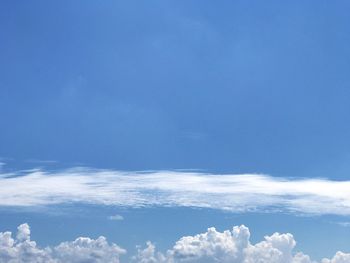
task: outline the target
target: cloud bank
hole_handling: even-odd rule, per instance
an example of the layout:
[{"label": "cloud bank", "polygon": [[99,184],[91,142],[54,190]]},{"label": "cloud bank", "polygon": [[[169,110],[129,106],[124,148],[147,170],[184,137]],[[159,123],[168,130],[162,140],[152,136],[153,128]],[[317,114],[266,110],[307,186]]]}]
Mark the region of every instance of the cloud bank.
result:
[{"label": "cloud bank", "polygon": [[[165,253],[157,252],[156,248],[151,242],[147,242],[145,249],[139,249],[137,254],[128,258],[126,262],[151,263],[174,263],[178,262],[197,263],[211,263],[215,262],[228,263],[316,263],[316,261],[311,260],[309,256],[302,253],[294,251],[296,243],[292,234],[288,233],[284,234],[275,233],[270,236],[266,236],[263,241],[253,244],[250,243],[250,233],[248,228],[242,225],[233,227],[233,229],[220,232],[214,228],[210,228],[204,233],[198,234],[194,236],[185,236],[178,240],[172,248],[168,249]],[[80,237],[73,241],[63,242],[57,246],[53,247],[40,248],[36,243],[30,239],[30,229],[28,224],[23,224],[18,227],[17,237],[13,237],[11,232],[0,232],[0,262],[5,263],[20,263],[24,262],[39,263],[117,263],[121,262],[120,256],[127,252],[115,244],[107,242],[106,238],[102,236],[96,239],[92,239],[87,237]],[[350,255],[342,252],[337,252],[332,259],[322,259],[320,263],[350,263]]]},{"label": "cloud bank", "polygon": [[109,244],[104,236],[102,236],[94,240],[87,237],[80,237],[73,241],[69,242],[63,242],[57,246],[52,248],[50,247],[42,248],[38,247],[35,241],[31,241],[30,236],[30,229],[28,224],[23,224],[19,226],[16,238],[14,239],[11,232],[6,232],[0,233],[0,262],[7,263],[20,263],[24,262],[37,263],[61,263],[65,262],[78,263],[88,262],[95,263],[105,263],[109,262],[114,263],[119,263],[119,257],[127,251],[114,244]]},{"label": "cloud bank", "polygon": [[169,207],[176,206],[221,209],[236,212],[276,210],[310,214],[325,214],[350,215],[350,181],[335,181],[324,179],[291,179],[255,174],[211,174],[191,172],[162,171],[146,172],[125,172],[109,170],[80,169],[76,168],[57,172],[37,170],[23,172],[0,174],[0,206],[44,206],[76,202],[90,204],[132,207],[165,206]]}]

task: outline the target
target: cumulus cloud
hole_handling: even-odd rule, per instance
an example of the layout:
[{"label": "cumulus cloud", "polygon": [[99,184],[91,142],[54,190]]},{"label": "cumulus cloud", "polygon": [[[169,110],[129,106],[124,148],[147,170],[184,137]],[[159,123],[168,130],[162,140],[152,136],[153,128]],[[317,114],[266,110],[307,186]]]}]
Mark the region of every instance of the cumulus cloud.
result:
[{"label": "cumulus cloud", "polygon": [[322,263],[349,263],[350,261],[350,254],[348,254],[341,252],[337,252],[335,256],[331,259],[324,259],[323,258]]},{"label": "cumulus cloud", "polygon": [[[207,232],[193,236],[186,236],[177,241],[174,246],[165,253],[157,252],[155,245],[148,241],[146,248],[138,250],[138,255],[133,257],[133,262],[152,263],[179,263],[183,262],[192,263],[211,263],[215,262],[226,263],[318,263],[301,252],[295,252],[294,249],[296,245],[293,235],[289,233],[285,234],[274,233],[273,235],[265,237],[263,241],[253,244],[250,243],[250,233],[248,228],[243,225],[233,227],[233,229],[220,232],[213,227],[208,229]],[[331,259],[323,259],[320,263],[350,263],[350,255],[342,252],[337,252],[335,256]]]},{"label": "cumulus cloud", "polygon": [[0,262],[5,263],[20,263],[24,262],[33,263],[65,263],[69,262],[76,263],[81,263],[85,262],[94,263],[104,263],[108,262],[115,263],[119,263],[119,256],[127,252],[125,250],[114,244],[109,244],[105,237],[100,237],[95,240],[87,237],[80,237],[73,241],[69,242],[64,242],[55,247],[39,248],[35,241],[30,241],[30,229],[28,224],[23,224],[18,227],[18,231],[15,240],[12,236],[12,232],[6,232],[0,233]]},{"label": "cumulus cloud", "polygon": [[[301,252],[295,251],[296,242],[292,234],[288,233],[285,234],[275,233],[270,236],[265,236],[264,240],[255,244],[251,244],[250,239],[250,232],[248,228],[243,225],[222,232],[218,231],[213,227],[209,228],[206,232],[192,236],[184,236],[177,241],[172,248],[163,253],[158,251],[155,245],[148,241],[145,248],[138,248],[137,254],[126,259],[126,262],[149,263],[211,263],[215,262],[226,263],[317,263]],[[102,236],[96,239],[92,239],[87,237],[80,237],[73,241],[66,241],[54,247],[41,248],[30,238],[30,228],[28,224],[23,224],[18,227],[16,238],[13,237],[11,232],[0,232],[0,262],[5,263],[87,263],[119,263],[121,255],[126,254],[125,250],[115,244],[109,242]],[[338,251],[332,259],[322,259],[320,263],[350,263],[350,254],[345,253]]]},{"label": "cumulus cloud", "polygon": [[119,263],[119,256],[126,251],[114,244],[108,244],[106,237],[101,236],[95,240],[87,237],[78,237],[75,241],[71,242],[64,242],[59,245],[53,249],[52,256],[60,262],[100,262],[104,262]]},{"label": "cumulus cloud", "polygon": [[275,209],[281,211],[315,214],[327,214],[350,215],[350,181],[335,181],[324,179],[291,179],[255,174],[211,174],[191,172],[171,171],[136,172],[124,172],[109,170],[77,169],[78,168],[54,172],[38,170],[0,174],[0,206],[43,206],[76,202],[103,205],[109,205],[133,207],[158,206],[177,206],[221,209],[240,212]]}]

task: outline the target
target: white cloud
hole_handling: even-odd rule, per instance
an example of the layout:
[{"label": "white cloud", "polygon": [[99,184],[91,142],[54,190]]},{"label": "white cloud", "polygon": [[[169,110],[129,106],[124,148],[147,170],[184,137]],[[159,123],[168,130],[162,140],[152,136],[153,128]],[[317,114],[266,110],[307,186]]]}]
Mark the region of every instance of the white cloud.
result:
[{"label": "white cloud", "polygon": [[324,259],[323,258],[322,263],[349,263],[350,261],[350,254],[348,254],[341,252],[337,252],[335,256],[331,259]]},{"label": "white cloud", "polygon": [[[250,233],[248,228],[242,225],[233,227],[233,229],[220,232],[213,227],[208,229],[207,232],[191,236],[185,236],[178,240],[173,247],[169,249],[164,253],[158,252],[154,244],[148,241],[145,249],[138,249],[138,253],[130,258],[127,262],[148,263],[211,263],[216,262],[227,263],[316,263],[316,261],[311,260],[309,256],[295,250],[296,242],[292,234],[283,234],[275,233],[270,236],[266,236],[263,241],[253,244],[250,243]],[[106,238],[102,236],[96,239],[92,239],[87,237],[80,237],[73,241],[66,241],[54,247],[40,248],[30,237],[30,229],[28,224],[23,224],[18,227],[16,238],[13,238],[11,232],[0,232],[0,262],[5,263],[23,263],[27,262],[34,263],[120,263],[120,256],[127,252],[115,244],[111,244],[107,242]],[[324,259],[319,263],[350,263],[350,254],[345,253],[338,251],[332,259]]]},{"label": "white cloud", "polygon": [[350,181],[335,181],[324,179],[291,179],[255,174],[231,174],[227,175],[198,173],[194,172],[155,171],[147,172],[124,172],[109,170],[77,169],[56,172],[33,170],[24,172],[0,174],[0,206],[45,206],[53,204],[59,204],[77,202],[104,205],[111,205],[133,207],[156,206],[177,206],[222,209],[238,212],[275,209],[291,212],[314,214],[327,214],[350,215]]},{"label": "white cloud", "polygon": [[[220,232],[213,228],[209,228],[207,232],[193,236],[189,236],[183,237],[175,243],[175,245],[164,254],[156,251],[156,247],[152,243],[148,242],[146,248],[138,250],[138,255],[133,257],[133,262],[152,263],[179,263],[183,262],[192,263],[212,263],[216,262],[225,263],[316,263],[316,261],[311,260],[309,256],[302,253],[294,251],[296,243],[292,234],[283,234],[275,233],[270,236],[266,236],[264,240],[255,244],[251,244],[249,240],[250,236],[249,228],[243,226],[237,226],[230,230]],[[350,255],[342,252],[337,252],[335,256],[331,259],[323,259],[320,263],[350,263]]]},{"label": "white cloud", "polygon": [[158,263],[166,262],[167,259],[162,253],[158,252],[156,254],[156,248],[154,244],[149,241],[145,244],[147,245],[146,248],[142,249],[138,248],[138,250],[137,255],[133,256],[132,258],[132,262],[145,263]]},{"label": "white cloud", "polygon": [[37,263],[81,263],[85,262],[94,263],[104,263],[108,262],[115,263],[119,263],[119,255],[126,253],[125,250],[114,244],[109,244],[105,237],[100,237],[95,240],[87,237],[80,237],[71,242],[64,242],[55,247],[39,248],[35,241],[30,241],[30,229],[28,224],[23,224],[18,227],[16,239],[13,238],[11,232],[0,233],[0,262],[5,263],[20,263],[24,262]]},{"label": "white cloud", "polygon": [[116,214],[118,215],[113,215],[108,217],[109,220],[120,221],[124,220],[124,217],[120,215]]},{"label": "white cloud", "polygon": [[101,236],[95,240],[87,237],[78,237],[75,241],[69,242],[64,242],[59,245],[52,250],[53,252],[51,253],[53,258],[58,260],[58,262],[72,262],[76,263],[81,262],[100,262],[100,263],[104,262],[119,263],[119,256],[126,252],[118,246],[114,244],[108,244],[106,237]]}]

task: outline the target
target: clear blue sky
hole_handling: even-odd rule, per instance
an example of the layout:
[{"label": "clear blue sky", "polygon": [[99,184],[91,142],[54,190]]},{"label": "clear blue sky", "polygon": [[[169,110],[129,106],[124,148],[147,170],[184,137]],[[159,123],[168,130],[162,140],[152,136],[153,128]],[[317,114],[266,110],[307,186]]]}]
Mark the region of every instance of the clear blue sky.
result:
[{"label": "clear blue sky", "polygon": [[[332,180],[348,180],[350,168],[350,1],[189,1],[185,0],[169,1],[35,1],[2,1],[0,6],[0,156],[4,171],[16,171],[29,168],[57,169],[84,166],[95,168],[133,171],[152,170],[196,169],[212,173],[262,173],[277,177],[313,178],[320,177]],[[275,231],[294,233],[303,251],[316,258],[329,257],[337,250],[347,251],[344,242],[350,243],[350,228],[334,224],[334,216],[301,217],[282,213],[258,214],[170,208],[153,208],[133,209],[76,205],[70,217],[64,207],[50,208],[48,212],[0,208],[0,231],[13,230],[24,221],[30,223],[38,241],[41,245],[54,244],[80,235],[95,236],[102,234],[123,247],[130,248],[149,240],[157,241],[160,248],[167,248],[182,235],[204,232],[210,225],[222,230],[241,223],[249,225],[256,240]],[[112,214],[123,214],[125,220],[118,222],[104,219]],[[324,240],[331,230],[338,233],[330,243]],[[182,226],[183,218],[191,218],[200,222]],[[58,222],[66,226],[65,230],[56,231],[53,226]],[[143,222],[148,230],[137,231]],[[179,231],[166,232],[172,226]],[[338,220],[348,221],[347,217]]]}]

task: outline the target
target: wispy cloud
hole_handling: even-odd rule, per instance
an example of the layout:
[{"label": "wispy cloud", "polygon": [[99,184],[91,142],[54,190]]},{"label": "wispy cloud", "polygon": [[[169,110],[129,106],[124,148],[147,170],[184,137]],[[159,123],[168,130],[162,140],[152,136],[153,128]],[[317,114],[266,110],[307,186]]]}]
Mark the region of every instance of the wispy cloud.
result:
[{"label": "wispy cloud", "polygon": [[167,171],[127,172],[76,168],[56,172],[40,170],[33,170],[24,172],[0,174],[0,206],[43,206],[75,202],[84,203],[133,207],[158,206],[176,206],[210,208],[228,210],[236,212],[275,210],[312,214],[327,214],[350,215],[350,181],[335,181],[324,179],[291,179],[255,174],[237,174],[225,175],[194,172]]},{"label": "wispy cloud", "polygon": [[118,215],[113,215],[108,217],[109,220],[120,221],[124,220],[124,217],[120,215],[116,214]]},{"label": "wispy cloud", "polygon": [[333,223],[340,226],[345,227],[350,227],[350,222],[331,222]]},{"label": "wispy cloud", "polygon": [[32,159],[28,159],[24,161],[27,163],[43,164],[56,164],[59,162],[55,160],[48,160]]}]

